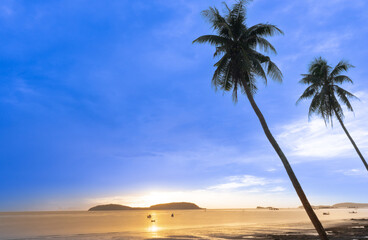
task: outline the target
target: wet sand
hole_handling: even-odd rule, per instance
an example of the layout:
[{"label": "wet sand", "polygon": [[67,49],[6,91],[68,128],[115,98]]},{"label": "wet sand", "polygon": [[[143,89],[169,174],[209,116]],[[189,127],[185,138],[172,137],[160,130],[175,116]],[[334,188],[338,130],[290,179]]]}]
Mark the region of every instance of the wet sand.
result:
[{"label": "wet sand", "polygon": [[[354,239],[359,240],[368,239],[368,219],[352,219],[346,222],[338,224],[332,227],[327,227],[326,230],[328,234],[330,240],[350,240]],[[297,240],[301,239],[306,240],[310,240],[319,239],[315,233],[305,232],[288,232],[283,234],[263,234],[255,235],[255,239],[270,239],[275,240],[279,239],[288,240]]]},{"label": "wet sand", "polygon": [[[215,239],[230,239],[228,240],[237,239],[246,239],[269,240],[319,240],[319,239],[314,229],[298,229],[294,227],[289,229],[286,228],[277,230],[276,229],[264,230],[259,230],[254,232],[250,234],[232,233],[224,233],[220,230],[212,232],[207,230],[208,234],[191,235],[169,235],[165,237],[160,237],[146,238],[146,240],[191,240],[196,239],[200,240]],[[335,226],[326,228],[330,240],[350,240],[354,239],[359,240],[368,240],[368,219],[353,219],[342,223],[340,223]]]},{"label": "wet sand", "polygon": [[[229,229],[224,231],[220,229],[213,231],[215,232],[208,231],[208,236],[200,235],[171,235],[164,237],[145,238],[148,240],[191,240],[196,239],[200,240],[219,239],[231,240],[234,239],[246,239],[269,240],[320,240],[314,229],[300,229],[296,226],[292,227],[286,227],[265,229],[259,230],[253,229],[253,232],[249,234],[242,234],[234,229],[232,233],[224,233],[229,231]],[[330,227],[325,227],[330,240],[368,240],[368,219],[352,219],[342,222],[329,222]]]}]

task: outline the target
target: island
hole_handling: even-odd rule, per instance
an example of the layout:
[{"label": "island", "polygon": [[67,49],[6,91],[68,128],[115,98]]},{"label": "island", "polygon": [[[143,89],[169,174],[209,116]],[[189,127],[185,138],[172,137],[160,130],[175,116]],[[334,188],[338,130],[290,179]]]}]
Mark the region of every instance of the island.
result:
[{"label": "island", "polygon": [[[368,203],[358,203],[346,202],[344,203],[340,203],[332,205],[333,206],[328,205],[324,205],[312,206],[313,209],[327,209],[344,208],[368,208]],[[303,208],[303,206],[299,206],[299,208]]]},{"label": "island", "polygon": [[187,202],[172,202],[174,203],[169,203],[153,205],[149,207],[146,208],[142,207],[136,208],[138,207],[131,207],[123,205],[118,204],[114,204],[100,205],[90,208],[88,211],[109,211],[130,210],[193,210],[204,209],[199,207],[196,204]]},{"label": "island", "polygon": [[279,210],[279,208],[269,207],[267,207],[257,206],[256,209],[261,209],[274,210]]}]

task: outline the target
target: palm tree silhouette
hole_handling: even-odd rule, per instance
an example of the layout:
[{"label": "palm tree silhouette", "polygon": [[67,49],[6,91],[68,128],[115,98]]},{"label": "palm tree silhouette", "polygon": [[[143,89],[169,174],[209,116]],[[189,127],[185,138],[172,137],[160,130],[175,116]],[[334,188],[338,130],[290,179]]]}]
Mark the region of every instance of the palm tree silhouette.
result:
[{"label": "palm tree silhouette", "polygon": [[353,111],[349,98],[358,98],[338,85],[346,82],[349,83],[354,83],[347,75],[341,75],[342,72],[348,71],[348,69],[354,67],[345,61],[340,61],[333,69],[324,58],[318,57],[309,66],[308,74],[302,74],[303,78],[300,81],[300,83],[309,85],[297,101],[297,103],[304,99],[312,98],[311,104],[309,110],[309,118],[312,114],[316,114],[320,116],[324,119],[326,126],[329,122],[333,127],[333,117],[335,116],[338,120],[347,136],[351,142],[362,161],[368,172],[368,165],[359,149],[350,135],[343,122],[344,114],[340,102],[346,106],[348,110]]},{"label": "palm tree silhouette", "polygon": [[212,78],[212,82],[216,89],[219,88],[225,91],[232,91],[233,101],[237,101],[238,90],[245,93],[261,124],[266,136],[280,158],[293,185],[306,211],[321,239],[328,240],[325,230],[314,212],[286,157],[271,133],[262,113],[256,104],[253,97],[257,90],[257,81],[256,77],[259,77],[267,83],[267,75],[277,81],[282,82],[282,73],[269,57],[256,50],[259,49],[266,53],[270,51],[276,53],[275,49],[265,37],[284,33],[274,25],[268,24],[259,24],[249,27],[245,24],[246,16],[245,1],[239,1],[230,9],[224,2],[227,12],[223,17],[219,12],[217,8],[210,8],[202,12],[204,16],[208,19],[217,35],[205,35],[200,37],[193,41],[193,43],[208,43],[217,47],[213,57],[221,56],[220,60],[214,65],[216,69]]}]

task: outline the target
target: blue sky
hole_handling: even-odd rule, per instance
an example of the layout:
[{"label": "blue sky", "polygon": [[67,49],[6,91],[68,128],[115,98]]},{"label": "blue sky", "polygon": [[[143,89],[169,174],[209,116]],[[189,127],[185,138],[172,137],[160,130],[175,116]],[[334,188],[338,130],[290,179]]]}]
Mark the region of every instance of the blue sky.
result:
[{"label": "blue sky", "polygon": [[[268,142],[252,109],[243,96],[235,106],[229,94],[214,91],[210,82],[214,70],[213,47],[190,43],[198,36],[211,33],[209,25],[199,13],[210,6],[222,8],[221,1],[172,0],[102,1],[71,0],[55,1],[19,1],[3,0],[0,7],[0,211],[85,209],[96,204],[112,202],[141,206],[166,201],[192,201],[209,208],[236,207],[254,207],[258,205],[299,206],[299,201],[279,160]],[[264,114],[271,129],[291,163],[312,204],[330,204],[346,201],[367,202],[368,175],[349,141],[337,123],[333,129],[326,127],[321,119],[313,119],[308,123],[307,111],[308,103],[294,104],[304,87],[298,84],[301,74],[306,72],[308,64],[314,57],[323,56],[333,65],[343,58],[357,66],[348,73],[356,84],[343,86],[361,98],[353,103],[355,114],[346,114],[345,123],[364,155],[368,157],[368,90],[367,75],[368,3],[363,0],[335,0],[277,1],[255,0],[248,6],[248,25],[267,22],[275,24],[285,32],[285,36],[277,36],[270,39],[278,51],[278,56],[272,56],[284,74],[284,84],[270,82],[267,87],[260,82],[256,100]]]}]

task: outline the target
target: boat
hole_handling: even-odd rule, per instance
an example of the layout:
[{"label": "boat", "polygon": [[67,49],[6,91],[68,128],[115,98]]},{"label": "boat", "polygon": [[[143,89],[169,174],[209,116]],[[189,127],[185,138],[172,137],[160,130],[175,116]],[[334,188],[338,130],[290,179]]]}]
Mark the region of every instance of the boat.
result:
[{"label": "boat", "polygon": [[348,213],[352,214],[356,214],[358,212],[356,211],[352,211]]},{"label": "boat", "polygon": [[323,215],[330,215],[330,213],[328,212],[323,212]]},{"label": "boat", "polygon": [[148,216],[147,214],[147,218],[150,219],[152,217],[150,213]]},{"label": "boat", "polygon": [[151,222],[155,222],[155,220],[151,220]]}]

